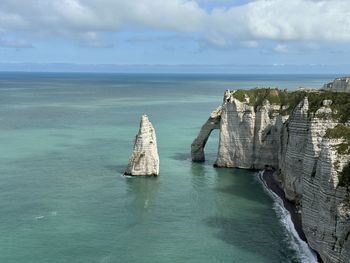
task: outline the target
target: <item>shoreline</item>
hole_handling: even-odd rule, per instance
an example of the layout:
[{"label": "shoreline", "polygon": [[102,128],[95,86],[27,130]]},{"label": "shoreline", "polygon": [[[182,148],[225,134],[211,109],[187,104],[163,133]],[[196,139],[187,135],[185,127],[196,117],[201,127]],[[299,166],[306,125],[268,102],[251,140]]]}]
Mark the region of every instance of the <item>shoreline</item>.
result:
[{"label": "shoreline", "polygon": [[[302,240],[308,244],[305,234],[302,229],[302,221],[301,214],[297,208],[294,202],[291,201],[287,199],[283,190],[281,186],[277,180],[275,178],[274,171],[263,170],[261,174],[262,175],[258,177],[263,181],[262,183],[276,194],[282,200],[284,208],[290,213],[291,219],[295,229],[297,233],[301,240]],[[320,263],[324,263],[323,262],[319,254],[314,250],[310,247],[311,250],[315,253],[317,257],[317,261]]]},{"label": "shoreline", "polygon": [[267,187],[280,197],[283,202],[284,207],[288,210],[291,216],[292,221],[297,232],[299,236],[303,241],[307,242],[306,236],[305,235],[302,229],[302,225],[301,214],[299,213],[295,203],[287,199],[283,190],[280,185],[276,180],[274,177],[274,172],[272,171],[268,171],[264,170],[261,177],[264,181],[265,182]]}]

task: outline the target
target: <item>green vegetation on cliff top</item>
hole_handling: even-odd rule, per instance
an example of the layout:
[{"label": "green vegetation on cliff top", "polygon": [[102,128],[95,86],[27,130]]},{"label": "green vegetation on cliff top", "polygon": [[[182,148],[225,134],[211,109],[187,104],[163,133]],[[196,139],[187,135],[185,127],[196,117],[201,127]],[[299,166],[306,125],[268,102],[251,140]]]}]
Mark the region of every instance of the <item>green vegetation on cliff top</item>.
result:
[{"label": "green vegetation on cliff top", "polygon": [[289,92],[286,90],[282,90],[275,88],[255,88],[257,89],[243,90],[238,90],[232,93],[233,97],[242,102],[245,101],[245,96],[249,96],[249,105],[256,107],[263,105],[264,100],[268,100],[272,104],[276,104],[282,106],[281,114],[286,115],[290,114],[297,105],[307,96],[309,103],[309,111],[313,113],[315,112],[321,107],[324,100],[332,100],[332,105],[330,106],[333,112],[332,117],[341,123],[345,123],[350,120],[350,93],[337,93],[329,91],[317,90],[307,91],[309,90],[301,90]]}]

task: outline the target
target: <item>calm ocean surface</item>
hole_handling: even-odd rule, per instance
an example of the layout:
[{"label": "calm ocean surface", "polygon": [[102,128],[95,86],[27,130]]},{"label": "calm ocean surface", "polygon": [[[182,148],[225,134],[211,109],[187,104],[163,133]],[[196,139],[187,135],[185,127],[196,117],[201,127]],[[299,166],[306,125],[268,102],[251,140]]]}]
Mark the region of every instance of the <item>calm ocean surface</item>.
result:
[{"label": "calm ocean surface", "polygon": [[[224,90],[262,86],[278,86],[282,88],[294,89],[300,86],[319,87],[337,76],[331,75],[180,75],[25,73],[0,73],[0,262],[50,263],[61,262],[151,262],[196,262],[200,263],[227,262],[307,262],[274,208],[273,201],[257,180],[253,172],[235,169],[216,169],[212,167],[217,151],[218,131],[214,132],[207,145],[207,163],[194,165],[190,160],[190,145],[211,111],[221,103]],[[159,178],[126,178],[121,176],[132,150],[134,137],[138,130],[141,113],[147,113],[156,129],[161,165]]]}]

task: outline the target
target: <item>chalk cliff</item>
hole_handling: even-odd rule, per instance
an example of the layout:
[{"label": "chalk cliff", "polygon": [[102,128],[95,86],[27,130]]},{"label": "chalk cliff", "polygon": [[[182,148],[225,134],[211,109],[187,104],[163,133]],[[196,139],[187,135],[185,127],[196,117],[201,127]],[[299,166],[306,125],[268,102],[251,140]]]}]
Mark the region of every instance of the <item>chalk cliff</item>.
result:
[{"label": "chalk cliff", "polygon": [[237,98],[235,92],[226,91],[224,97],[224,101],[221,112],[220,133],[219,147],[218,154],[215,166],[222,167],[233,167],[262,169],[266,164],[277,165],[278,160],[277,155],[278,154],[279,132],[283,123],[283,118],[279,118],[277,113],[281,107],[280,105],[271,104],[268,100],[264,99],[258,107],[249,96],[244,96],[242,102]]},{"label": "chalk cliff", "polygon": [[334,91],[337,92],[350,92],[350,77],[339,77],[341,78],[336,78],[334,81],[324,85],[323,89],[328,90]]},{"label": "chalk cliff", "polygon": [[350,254],[350,129],[350,94],[325,91],[304,91],[288,92],[275,89],[254,89],[251,90],[226,91],[221,109],[219,146],[217,159],[215,165],[219,167],[232,167],[260,169],[267,165],[275,167],[287,198],[301,207],[302,226],[310,246],[317,251],[325,262],[349,262]]},{"label": "chalk cliff", "polygon": [[136,136],[134,145],[133,152],[129,160],[128,166],[124,174],[134,176],[155,176],[159,175],[159,159],[157,147],[157,143],[155,130],[152,124],[148,119],[147,115],[142,115],[138,134]]}]

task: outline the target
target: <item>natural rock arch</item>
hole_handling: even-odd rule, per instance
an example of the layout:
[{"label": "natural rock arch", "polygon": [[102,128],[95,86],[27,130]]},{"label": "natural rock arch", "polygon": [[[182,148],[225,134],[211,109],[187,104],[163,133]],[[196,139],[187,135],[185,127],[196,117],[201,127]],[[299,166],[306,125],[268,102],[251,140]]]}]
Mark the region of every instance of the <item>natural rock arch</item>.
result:
[{"label": "natural rock arch", "polygon": [[214,129],[220,129],[221,111],[221,106],[211,113],[209,118],[206,122],[202,127],[197,137],[193,142],[191,145],[191,157],[193,162],[204,162],[205,160],[205,156],[204,149],[209,137],[211,133]]}]

